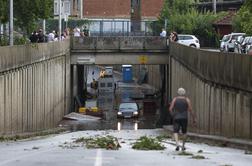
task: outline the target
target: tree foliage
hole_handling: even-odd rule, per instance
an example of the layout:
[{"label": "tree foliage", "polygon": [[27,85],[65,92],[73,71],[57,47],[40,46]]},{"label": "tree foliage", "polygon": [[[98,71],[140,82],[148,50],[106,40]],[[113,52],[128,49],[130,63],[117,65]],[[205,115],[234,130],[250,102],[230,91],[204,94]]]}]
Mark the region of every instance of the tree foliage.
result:
[{"label": "tree foliage", "polygon": [[37,20],[41,19],[45,19],[48,18],[52,15],[53,1],[51,0],[15,0],[14,3],[14,11],[15,25],[16,25],[22,29],[26,34],[32,32],[34,29]]},{"label": "tree foliage", "polygon": [[244,32],[247,34],[252,35],[252,1],[250,0],[246,0],[244,4],[240,9],[234,19],[233,22],[234,27],[235,31]]},{"label": "tree foliage", "polygon": [[164,24],[164,19],[168,19],[168,24],[167,31],[176,31],[179,33],[189,34],[193,34],[197,36],[201,41],[210,41],[215,44],[215,41],[218,41],[218,37],[212,25],[214,21],[224,14],[223,13],[216,15],[211,12],[198,12],[194,6],[195,1],[193,0],[165,0],[165,2],[162,10],[160,14],[159,21],[160,25],[163,26]]},{"label": "tree foliage", "polygon": [[6,0],[0,0],[0,23],[7,23],[8,21],[8,10],[7,5],[8,7],[8,1]]}]

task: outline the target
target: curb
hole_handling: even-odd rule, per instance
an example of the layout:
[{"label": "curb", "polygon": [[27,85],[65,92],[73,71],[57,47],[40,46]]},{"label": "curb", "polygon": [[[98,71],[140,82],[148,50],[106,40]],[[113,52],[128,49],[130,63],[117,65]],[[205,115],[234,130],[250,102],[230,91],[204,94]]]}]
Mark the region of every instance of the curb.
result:
[{"label": "curb", "polygon": [[[252,151],[252,140],[248,140],[233,138],[229,138],[221,136],[211,135],[200,134],[189,132],[188,131],[187,136],[192,140],[198,141],[196,142],[199,143],[206,143],[206,144],[218,146],[223,147],[228,147],[235,148],[239,149]],[[163,126],[163,128],[171,134],[173,133],[173,129],[172,126],[168,125],[170,126]]]}]

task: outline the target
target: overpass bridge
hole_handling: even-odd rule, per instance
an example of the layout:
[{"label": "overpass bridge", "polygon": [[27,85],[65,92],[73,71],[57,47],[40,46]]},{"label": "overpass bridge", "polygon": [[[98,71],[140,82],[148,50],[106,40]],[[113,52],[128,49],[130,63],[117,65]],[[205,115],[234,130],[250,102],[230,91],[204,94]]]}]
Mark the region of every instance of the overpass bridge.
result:
[{"label": "overpass bridge", "polygon": [[169,60],[168,51],[168,47],[166,38],[154,37],[137,37],[134,36],[130,37],[76,37],[72,39],[71,46],[71,64],[94,64],[98,65],[109,64],[113,65],[118,64],[163,64],[168,64]]},{"label": "overpass bridge", "polygon": [[[187,94],[191,99],[194,111],[199,119],[196,128],[190,128],[195,132],[205,134],[210,134],[237,138],[252,139],[252,72],[251,68],[252,64],[252,57],[247,55],[243,55],[232,53],[227,53],[213,52],[191,48],[177,43],[170,43],[168,49],[165,40],[155,37],[151,38],[139,37],[113,37],[109,38],[74,38],[71,42],[67,40],[60,42],[45,43],[34,45],[17,46],[0,48],[0,131],[1,135],[46,129],[55,126],[61,119],[63,115],[69,112],[72,99],[74,95],[78,93],[78,89],[83,81],[78,77],[84,74],[85,70],[85,66],[93,64],[158,64],[161,66],[155,76],[160,75],[162,82],[164,93],[164,105],[167,105],[171,98],[176,95],[176,88],[183,87],[187,90]],[[115,58],[117,53],[119,58]]]}]

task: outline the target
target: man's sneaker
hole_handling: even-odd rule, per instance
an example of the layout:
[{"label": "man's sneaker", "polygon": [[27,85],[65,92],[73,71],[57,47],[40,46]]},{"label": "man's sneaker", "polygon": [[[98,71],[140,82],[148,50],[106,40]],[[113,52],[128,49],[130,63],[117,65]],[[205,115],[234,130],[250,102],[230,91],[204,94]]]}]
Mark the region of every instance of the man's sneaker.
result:
[{"label": "man's sneaker", "polygon": [[177,146],[175,150],[178,151],[179,151],[179,146]]}]

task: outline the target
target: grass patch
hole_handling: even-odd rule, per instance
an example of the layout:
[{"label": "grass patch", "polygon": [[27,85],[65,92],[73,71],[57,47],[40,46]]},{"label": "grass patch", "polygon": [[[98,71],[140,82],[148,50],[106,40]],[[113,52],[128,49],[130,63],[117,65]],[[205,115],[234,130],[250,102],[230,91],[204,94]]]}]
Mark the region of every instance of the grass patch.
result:
[{"label": "grass patch", "polygon": [[132,147],[133,149],[142,150],[164,150],[165,148],[157,139],[153,138],[149,138],[145,136],[141,137],[134,143]]},{"label": "grass patch", "polygon": [[193,156],[193,154],[185,151],[180,151],[182,152],[178,153],[178,155],[183,156]]},{"label": "grass patch", "polygon": [[199,159],[197,160],[203,159],[207,159],[203,156],[201,155],[193,155],[192,158],[195,159]]},{"label": "grass patch", "polygon": [[105,137],[88,138],[86,138],[82,137],[75,140],[74,142],[77,143],[81,143],[86,146],[86,147],[90,149],[95,148],[100,148],[112,150],[117,150],[121,147],[119,143],[117,138],[111,136],[107,136]]}]

